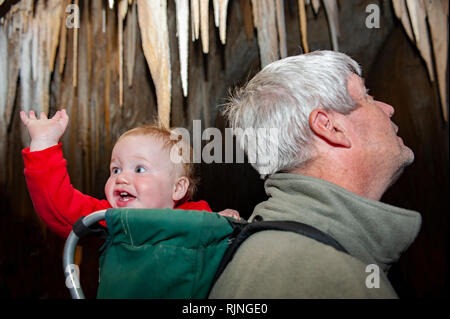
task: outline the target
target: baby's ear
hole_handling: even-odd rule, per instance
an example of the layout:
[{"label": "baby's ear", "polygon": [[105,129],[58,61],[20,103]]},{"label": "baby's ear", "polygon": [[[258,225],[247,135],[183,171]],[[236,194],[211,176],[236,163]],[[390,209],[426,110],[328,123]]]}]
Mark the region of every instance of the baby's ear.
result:
[{"label": "baby's ear", "polygon": [[183,176],[181,177],[179,177],[176,182],[175,182],[173,191],[172,198],[174,201],[178,201],[184,198],[187,192],[190,183],[187,177]]}]

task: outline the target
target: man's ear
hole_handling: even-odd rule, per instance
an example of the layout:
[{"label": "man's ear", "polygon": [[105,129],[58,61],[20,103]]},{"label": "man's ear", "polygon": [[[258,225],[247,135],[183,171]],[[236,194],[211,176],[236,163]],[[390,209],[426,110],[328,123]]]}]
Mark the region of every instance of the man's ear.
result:
[{"label": "man's ear", "polygon": [[351,142],[345,132],[335,112],[331,112],[323,109],[316,109],[311,112],[309,119],[309,124],[311,129],[315,135],[333,146],[344,147],[348,148],[351,147]]},{"label": "man's ear", "polygon": [[186,194],[190,183],[187,177],[183,176],[181,177],[179,177],[175,183],[173,191],[172,198],[174,201],[178,201],[182,199],[183,199]]}]

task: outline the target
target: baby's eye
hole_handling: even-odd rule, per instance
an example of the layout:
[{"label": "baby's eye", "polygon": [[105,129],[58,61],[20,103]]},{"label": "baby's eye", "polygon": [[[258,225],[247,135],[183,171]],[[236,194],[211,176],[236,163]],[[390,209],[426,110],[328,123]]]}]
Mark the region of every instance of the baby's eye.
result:
[{"label": "baby's eye", "polygon": [[114,174],[119,174],[121,170],[119,170],[121,169],[117,167],[113,167],[111,170],[111,173]]},{"label": "baby's eye", "polygon": [[141,166],[137,166],[135,170],[136,173],[142,173],[146,172],[146,168],[145,168]]}]

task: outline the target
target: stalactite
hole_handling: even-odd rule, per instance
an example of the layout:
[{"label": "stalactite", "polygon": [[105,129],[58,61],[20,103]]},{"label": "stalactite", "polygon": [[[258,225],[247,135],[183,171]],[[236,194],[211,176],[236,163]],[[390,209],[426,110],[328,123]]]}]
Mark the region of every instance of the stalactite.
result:
[{"label": "stalactite", "polygon": [[0,185],[4,185],[6,181],[6,158],[5,153],[7,142],[7,121],[5,116],[6,114],[7,97],[8,87],[8,41],[6,31],[4,26],[0,22]]},{"label": "stalactite", "polygon": [[311,4],[314,12],[317,16],[317,14],[320,8],[320,0],[311,0]]},{"label": "stalactite", "polygon": [[31,105],[31,54],[30,50],[33,28],[27,28],[29,29],[23,33],[20,43],[21,44],[20,57],[20,68],[19,75],[20,73],[21,96],[21,101],[20,105],[21,109],[26,110],[26,111],[30,109]]},{"label": "stalactite", "polygon": [[136,51],[137,31],[137,23],[136,2],[131,2],[131,9],[127,16],[126,27],[126,34],[127,40],[126,51],[125,55],[127,68],[128,82],[128,87],[132,86],[134,70],[135,62]]},{"label": "stalactite", "polygon": [[337,0],[323,0],[324,9],[325,9],[327,15],[332,43],[332,47],[334,51],[339,51],[338,39],[340,31],[339,30],[338,8],[337,4]]},{"label": "stalactite", "polygon": [[[20,73],[20,107],[25,110],[32,109],[48,112],[50,79],[55,66],[56,55],[58,55],[60,75],[64,71],[67,47],[66,7],[73,2],[77,6],[80,0],[21,0],[12,4],[0,23],[2,42],[7,37],[7,44],[0,49],[5,62],[0,61],[1,77],[0,117],[6,126],[10,125],[17,87],[17,81]],[[118,24],[118,41],[108,45],[107,54],[111,60],[106,73],[105,91],[114,92],[112,86],[117,71],[119,80],[119,106],[124,105],[124,58],[127,70],[128,87],[132,86],[136,52],[137,26],[139,21],[144,52],[156,90],[160,118],[166,124],[170,122],[171,77],[170,54],[167,19],[167,0],[119,0],[117,4]],[[448,2],[444,0],[392,0],[395,14],[402,24],[407,34],[417,47],[426,64],[431,82],[436,76],[444,119],[448,118],[448,92],[446,75],[448,54]],[[262,66],[287,55],[283,0],[243,0],[239,2],[248,40],[252,41],[256,27]],[[188,96],[189,35],[194,41],[201,38],[202,50],[205,54],[209,52],[209,0],[176,0],[177,30],[182,88],[184,97]],[[332,49],[338,50],[339,25],[337,0],[323,0],[331,35]],[[219,28],[219,37],[222,44],[226,44],[227,15],[229,0],[213,0],[214,25]],[[322,3],[318,0],[298,0],[301,37],[304,52],[308,52],[306,6],[310,5],[316,15]],[[72,55],[72,82],[74,87],[80,85],[78,78],[84,70],[79,69],[79,29],[71,28],[73,32]],[[87,43],[87,68],[91,67],[95,40],[88,38]],[[109,112],[105,109],[105,122],[109,128]],[[105,92],[105,108],[109,106],[109,94]],[[108,22],[103,21],[101,30],[105,33]],[[115,0],[107,2],[110,8],[114,8]],[[103,6],[96,6],[97,10],[104,10]],[[90,28],[88,18],[84,23]],[[84,5],[89,6],[87,0]]]},{"label": "stalactite", "polygon": [[[78,64],[77,66],[78,60],[78,29],[79,28],[75,27],[73,29],[72,27],[73,33],[73,87],[77,87],[77,74]],[[78,0],[75,0],[75,5],[78,6]]]},{"label": "stalactite", "polygon": [[123,105],[123,64],[123,22],[126,16],[128,7],[128,0],[119,0],[118,9],[118,30],[119,30],[118,34],[119,56],[119,106],[122,107]]},{"label": "stalactite", "polygon": [[[32,0],[20,1],[12,7],[10,11],[11,15],[7,18],[10,22],[10,30],[11,34],[8,34],[8,38],[12,40],[11,44],[12,44],[11,50],[8,50],[10,55],[15,51],[17,57],[16,64],[11,61],[9,66],[12,67],[9,71],[8,82],[14,86],[14,90],[9,90],[8,95],[8,100],[7,111],[12,113],[16,92],[15,84],[18,76],[20,76],[21,97],[20,102],[20,108],[27,111],[31,108],[31,67],[31,35],[32,37],[31,25],[33,8],[33,4]],[[21,133],[22,141],[27,141],[29,137],[25,129],[21,127]]]},{"label": "stalactite", "polygon": [[301,38],[303,50],[304,54],[309,52],[309,48],[307,38],[307,20],[306,15],[305,4],[304,0],[298,0],[299,14],[300,28]]},{"label": "stalactite", "polygon": [[102,10],[102,32],[105,33],[106,33],[106,10],[104,7],[100,10]]},{"label": "stalactite", "polygon": [[202,45],[203,53],[207,54],[209,51],[209,0],[200,0],[200,32]]},{"label": "stalactite", "polygon": [[394,10],[395,14],[400,21],[401,21],[408,36],[412,41],[414,40],[414,36],[413,35],[409,18],[409,15],[406,6],[405,0],[392,0]]},{"label": "stalactite", "polygon": [[432,57],[426,22],[426,15],[424,6],[422,0],[419,1],[415,0],[406,0],[406,2],[411,21],[412,28],[417,46],[424,60],[425,60],[428,71],[429,76],[431,81],[434,81],[434,75]]},{"label": "stalactite", "polygon": [[213,4],[214,20],[215,27],[219,28],[220,22],[219,23],[220,9],[220,0],[213,0]]},{"label": "stalactite", "polygon": [[7,33],[8,41],[8,83],[7,100],[5,112],[5,117],[7,125],[9,126],[12,119],[13,109],[15,100],[20,67],[22,33],[26,23],[23,18],[24,15],[32,11],[32,3],[30,2],[21,2],[13,6],[6,17],[5,22],[5,29]]},{"label": "stalactite", "polygon": [[168,126],[170,125],[171,87],[171,77],[170,54],[168,35],[167,12],[167,5],[166,0],[153,0],[151,1],[137,0],[138,10],[138,19],[142,37],[142,43],[144,54],[146,58],[155,87],[156,91],[159,117],[162,123]]},{"label": "stalactite", "polygon": [[32,77],[33,81],[37,81],[38,77],[38,65],[39,55],[41,50],[39,40],[39,35],[40,37],[39,30],[39,24],[37,20],[31,20],[30,22],[32,25],[31,30],[32,34],[31,41],[31,69]]},{"label": "stalactite", "polygon": [[48,34],[48,63],[50,67],[50,72],[53,72],[56,55],[57,48],[59,43],[59,35],[63,18],[61,15],[64,12],[62,4],[64,2],[60,0],[49,0],[47,3],[47,14],[49,17],[48,21],[50,25],[50,31]]},{"label": "stalactite", "polygon": [[219,31],[221,43],[224,45],[226,44],[226,38],[227,18],[228,4],[228,0],[220,0],[219,3]]},{"label": "stalactite", "polygon": [[276,2],[276,14],[277,26],[279,42],[279,47],[280,57],[284,59],[287,55],[286,34],[285,20],[284,5],[284,0],[275,0]]},{"label": "stalactite", "polygon": [[200,0],[190,0],[191,15],[191,19],[192,23],[191,25],[192,31],[192,40],[193,42],[199,39],[200,31]]},{"label": "stalactite", "polygon": [[188,94],[188,66],[189,44],[189,4],[188,0],[176,0],[176,4],[177,30],[179,49],[180,71],[182,85],[183,95],[186,98]]},{"label": "stalactite", "polygon": [[[65,10],[62,10],[61,13],[61,21],[62,19],[61,28],[59,42],[59,48],[58,52],[59,58],[59,73],[62,74],[65,65],[67,41],[67,30],[65,18]],[[65,0],[64,4],[64,8],[66,8],[70,0]]]},{"label": "stalactite", "polygon": [[429,0],[425,2],[425,6],[431,33],[431,42],[433,46],[434,57],[435,63],[440,97],[443,116],[445,121],[448,122],[448,106],[447,97],[446,72],[448,65],[448,1],[433,0]]},{"label": "stalactite", "polygon": [[[32,23],[33,34],[31,55],[33,80],[32,87],[33,109],[39,113],[43,112],[48,115],[49,103],[50,69],[50,56],[53,44],[51,43],[55,29],[59,30],[59,25],[52,25],[53,20],[59,20],[53,18],[53,8],[49,7],[50,1],[46,3],[42,1],[40,1],[35,4],[35,16],[31,23]],[[59,12],[54,15],[59,16]]]},{"label": "stalactite", "polygon": [[43,47],[45,36],[45,26],[39,17],[42,13],[41,3],[37,3],[36,15],[36,19],[33,20],[32,29],[33,34],[32,38],[31,62],[32,60],[31,68],[32,72],[31,95],[33,105],[31,106],[38,114],[41,112],[45,112],[45,97],[44,81],[46,64],[44,66],[45,60],[45,47]]},{"label": "stalactite", "polygon": [[219,27],[219,36],[222,44],[226,44],[226,24],[227,16],[228,0],[213,0],[214,23],[214,24],[218,29]]},{"label": "stalactite", "polygon": [[420,1],[415,0],[411,1],[412,0],[405,0],[406,6],[410,19],[410,21],[413,33],[416,40],[417,42],[420,38],[419,29],[419,21],[418,10],[419,12],[418,3]]},{"label": "stalactite", "polygon": [[252,0],[253,16],[256,28],[261,59],[261,68],[272,62],[279,59],[278,48],[278,38],[275,11],[275,4],[273,0]]},{"label": "stalactite", "polygon": [[439,93],[444,120],[448,122],[448,109],[446,75],[448,59],[448,1],[444,0],[392,0],[394,11],[396,16],[401,22],[408,36],[418,49],[426,65],[430,81],[434,81],[433,54],[438,83]]},{"label": "stalactite", "polygon": [[8,41],[6,31],[4,26],[0,23],[0,123],[2,123],[1,127],[4,128],[4,119],[7,101],[8,81]]},{"label": "stalactite", "polygon": [[[28,28],[22,36],[20,42],[21,46],[20,59],[20,69],[19,73],[20,79],[21,94],[20,109],[25,111],[29,111],[32,107],[31,102],[31,82],[32,78],[31,71],[31,62],[30,49],[32,32],[32,28]],[[25,128],[21,128],[21,138],[24,145],[28,144],[29,138],[28,134]]]}]

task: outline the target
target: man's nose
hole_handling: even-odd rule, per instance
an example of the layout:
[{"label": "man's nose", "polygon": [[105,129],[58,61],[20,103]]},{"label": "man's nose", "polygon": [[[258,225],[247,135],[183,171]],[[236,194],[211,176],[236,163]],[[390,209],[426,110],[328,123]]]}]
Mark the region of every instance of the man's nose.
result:
[{"label": "man's nose", "polygon": [[383,102],[377,101],[380,106],[385,113],[391,118],[395,112],[395,110],[392,106],[388,104]]}]

